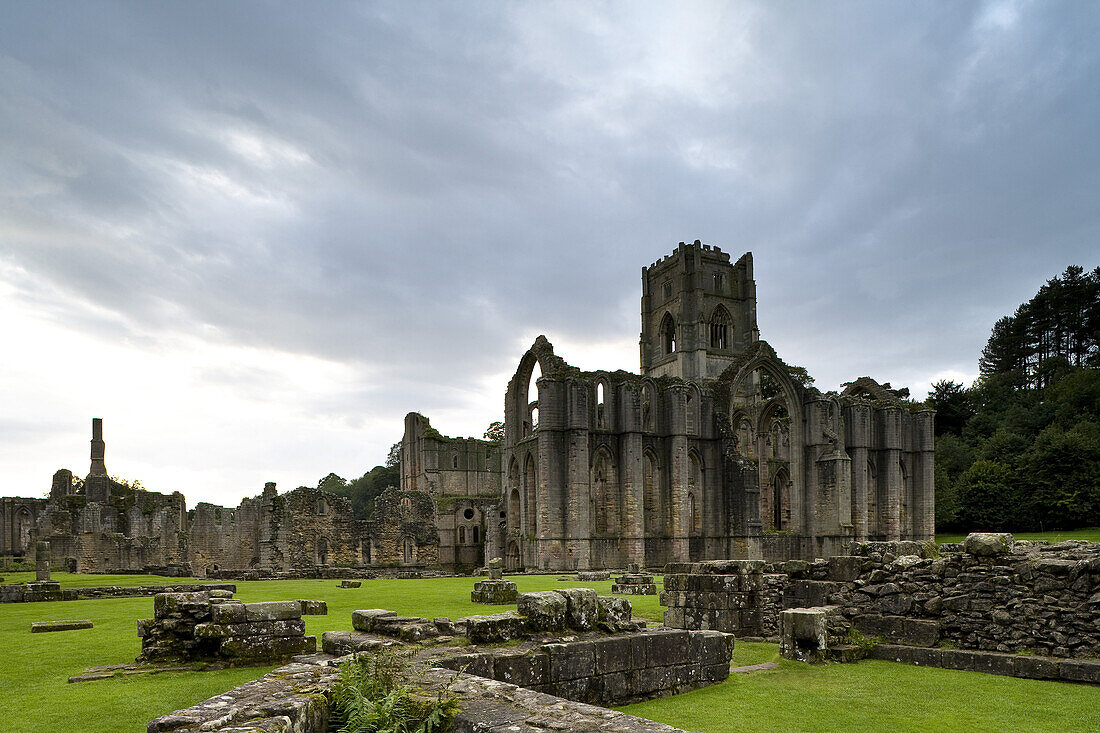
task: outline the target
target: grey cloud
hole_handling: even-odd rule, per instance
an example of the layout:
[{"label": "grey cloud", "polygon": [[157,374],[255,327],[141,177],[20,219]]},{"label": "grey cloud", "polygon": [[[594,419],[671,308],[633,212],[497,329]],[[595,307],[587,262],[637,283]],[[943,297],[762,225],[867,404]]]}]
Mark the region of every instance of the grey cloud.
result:
[{"label": "grey cloud", "polygon": [[[1013,27],[982,26],[985,5],[744,5],[748,49],[731,68],[706,68],[707,94],[643,77],[657,45],[661,23],[636,21],[634,4],[600,8],[389,4],[288,7],[236,4],[76,4],[55,10],[26,4],[1,33],[9,82],[27,103],[0,118],[7,173],[0,173],[3,214],[64,232],[49,250],[30,237],[0,245],[2,255],[66,290],[59,307],[111,338],[123,322],[140,331],[193,331],[212,325],[232,341],[366,365],[391,386],[368,388],[348,403],[400,411],[397,401],[427,390],[440,410],[469,398],[442,387],[465,383],[510,359],[516,333],[527,329],[585,340],[636,334],[622,304],[637,303],[639,268],[696,236],[732,252],[755,250],[764,338],[802,355],[824,386],[874,370],[973,361],[993,319],[1029,295],[1038,281],[1087,256],[1096,229],[1097,10],[1086,5],[1025,5]],[[212,171],[275,202],[272,206],[219,203],[212,189],[182,193],[178,165]],[[308,162],[265,167],[230,149],[219,135],[232,130],[276,141],[308,156]],[[722,45],[702,42],[679,52],[705,67]],[[88,318],[85,301],[121,314],[122,321]],[[714,22],[740,21],[736,9]],[[33,179],[35,192],[12,196]]]}]

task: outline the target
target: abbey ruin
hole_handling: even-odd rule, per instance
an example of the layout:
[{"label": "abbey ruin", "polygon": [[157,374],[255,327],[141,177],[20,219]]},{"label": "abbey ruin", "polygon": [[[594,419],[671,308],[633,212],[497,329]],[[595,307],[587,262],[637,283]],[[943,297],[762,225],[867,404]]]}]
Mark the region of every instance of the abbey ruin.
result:
[{"label": "abbey ruin", "polygon": [[201,502],[189,511],[183,495],[133,489],[108,477],[101,420],[93,420],[90,473],[80,482],[67,469],[55,473],[48,498],[0,498],[0,556],[29,557],[37,540],[49,541],[53,567],[79,572],[136,571],[197,575],[250,570],[272,573],[318,573],[335,568],[417,567],[466,572],[499,555],[509,570],[574,570],[743,558],[772,560],[834,556],[863,540],[930,540],[933,536],[933,413],[906,399],[908,394],[863,376],[825,394],[813,387],[803,371],[785,364],[758,332],[751,252],[731,264],[729,254],[696,240],[642,270],[640,373],[578,370],[559,357],[543,335],[523,355],[505,394],[503,441],[443,437],[417,412],[406,416],[401,447],[400,484],[377,497],[371,520],[355,518],[347,497],[304,487],[281,495],[272,483],[234,509]]}]

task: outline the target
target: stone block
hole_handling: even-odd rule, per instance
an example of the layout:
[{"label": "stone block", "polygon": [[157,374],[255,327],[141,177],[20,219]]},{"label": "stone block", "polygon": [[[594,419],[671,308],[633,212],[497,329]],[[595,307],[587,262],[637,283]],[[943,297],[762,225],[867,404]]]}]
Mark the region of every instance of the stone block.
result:
[{"label": "stone block", "polygon": [[569,680],[591,677],[595,674],[595,650],[593,642],[583,641],[578,642],[546,644],[539,648],[549,656],[549,682],[554,683]]},{"label": "stone block", "polygon": [[828,559],[826,568],[827,576],[830,581],[850,582],[855,580],[859,577],[864,558],[852,556],[836,556]]},{"label": "stone block", "polygon": [[327,615],[327,603],[323,600],[319,600],[297,599],[300,609],[300,615]]},{"label": "stone block", "polygon": [[215,604],[211,606],[211,619],[214,623],[221,624],[242,623],[247,620],[247,614],[243,602],[228,602],[226,603]]},{"label": "stone block", "polygon": [[689,659],[694,663],[706,665],[725,663],[728,667],[734,646],[734,639],[732,635],[717,631],[694,631],[690,636]]},{"label": "stone block", "polygon": [[597,621],[611,630],[620,629],[631,622],[632,607],[629,599],[606,596],[597,596]]},{"label": "stone block", "polygon": [[[514,611],[497,614],[473,616],[465,618],[466,630],[466,636],[474,643],[492,643],[506,641],[519,637],[522,632],[524,624],[524,618]],[[564,607],[564,599],[561,600]]]},{"label": "stone block", "polygon": [[573,588],[553,591],[564,597],[566,601],[566,624],[569,628],[581,631],[589,630],[595,627],[598,621],[597,594],[595,590],[586,588]]},{"label": "stone block", "polygon": [[518,591],[516,584],[510,581],[490,579],[476,582],[471,593],[471,602],[495,605],[509,604],[517,601]]},{"label": "stone block", "polygon": [[93,622],[90,620],[68,620],[64,621],[32,622],[30,632],[34,633],[57,632],[62,631],[88,629],[93,628]]},{"label": "stone block", "polygon": [[1040,656],[1024,656],[1016,655],[1014,662],[1014,676],[1031,679],[1058,679],[1060,675],[1059,660]]},{"label": "stone block", "polygon": [[342,580],[338,587],[347,589],[360,588],[362,584],[360,580]]},{"label": "stone block", "polygon": [[567,603],[565,597],[553,591],[544,591],[519,594],[517,601],[517,611],[525,619],[528,629],[534,632],[549,631],[558,631],[565,627]]},{"label": "stone block", "polygon": [[1014,540],[1013,535],[1006,533],[970,533],[963,542],[963,551],[972,555],[983,557],[990,557],[1008,554],[1014,550]]},{"label": "stone block", "polygon": [[632,651],[632,639],[628,636],[598,639],[594,641],[595,673],[599,675],[607,675],[632,669],[634,665]]},{"label": "stone block", "polygon": [[666,665],[674,663],[681,658],[689,643],[690,635],[688,631],[675,629],[659,629],[645,633],[639,637],[645,647],[645,656],[648,666]]},{"label": "stone block", "polygon": [[535,686],[547,684],[550,680],[549,669],[549,655],[541,652],[497,656],[493,660],[492,678],[501,681],[528,688]]},{"label": "stone block", "polygon": [[229,626],[223,624],[207,623],[199,623],[194,628],[194,636],[199,639],[222,638],[232,636]]},{"label": "stone block", "polygon": [[495,657],[491,654],[463,654],[450,657],[440,663],[445,668],[457,671],[463,671],[468,674],[486,678],[494,679],[495,671]]},{"label": "stone block", "polygon": [[270,621],[296,619],[301,618],[301,608],[298,601],[269,601],[265,602],[249,603],[244,604],[245,612],[246,621]]},{"label": "stone block", "polygon": [[940,637],[940,625],[939,621],[912,619],[896,616],[861,615],[852,618],[852,625],[866,636],[880,639],[887,643],[929,647],[936,645]]},{"label": "stone block", "polygon": [[780,653],[784,658],[813,663],[824,661],[826,651],[828,647],[826,613],[825,608],[797,608],[781,611],[780,616]]},{"label": "stone block", "polygon": [[373,632],[377,621],[389,617],[397,617],[396,612],[383,609],[367,609],[363,610],[355,610],[352,614],[352,625],[355,630],[363,632]]},{"label": "stone block", "polygon": [[1100,660],[1064,660],[1059,663],[1059,678],[1066,681],[1081,682],[1100,684]]},{"label": "stone block", "polygon": [[185,613],[203,615],[203,607],[209,608],[209,597],[205,591],[185,593],[159,593],[154,596],[154,617],[158,619],[167,618],[171,615]]},{"label": "stone block", "polygon": [[599,703],[603,705],[613,705],[620,704],[629,700],[634,696],[633,673],[624,671],[600,675],[595,678],[595,687],[598,691]]},{"label": "stone block", "polygon": [[278,637],[295,636],[303,636],[305,629],[305,622],[300,619],[291,619],[289,620],[281,620],[272,622],[268,622],[271,629],[270,633],[274,636]]},{"label": "stone block", "polygon": [[610,573],[607,571],[579,571],[577,575],[579,581],[583,582],[606,581],[610,579]]}]

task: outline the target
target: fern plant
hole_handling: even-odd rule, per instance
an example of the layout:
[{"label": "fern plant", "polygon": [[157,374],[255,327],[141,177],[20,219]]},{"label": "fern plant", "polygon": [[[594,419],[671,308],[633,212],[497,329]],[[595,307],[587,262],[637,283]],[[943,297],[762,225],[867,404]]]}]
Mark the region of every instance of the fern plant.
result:
[{"label": "fern plant", "polygon": [[337,679],[329,689],[330,711],[329,730],[335,733],[440,733],[458,710],[458,700],[448,684],[435,696],[417,688],[408,654],[384,648],[372,653],[364,653],[341,664]]}]

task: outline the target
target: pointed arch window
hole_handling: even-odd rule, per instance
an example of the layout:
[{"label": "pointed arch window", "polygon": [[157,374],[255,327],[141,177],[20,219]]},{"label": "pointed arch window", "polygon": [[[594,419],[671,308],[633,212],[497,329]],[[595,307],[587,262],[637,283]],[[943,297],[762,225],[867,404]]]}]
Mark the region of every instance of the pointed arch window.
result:
[{"label": "pointed arch window", "polygon": [[673,354],[676,350],[676,328],[674,320],[670,313],[666,313],[661,323],[660,335],[663,352],[665,354]]},{"label": "pointed arch window", "polygon": [[710,324],[710,347],[713,349],[729,349],[729,336],[731,320],[728,312],[723,306],[719,305],[715,310],[712,316]]}]

